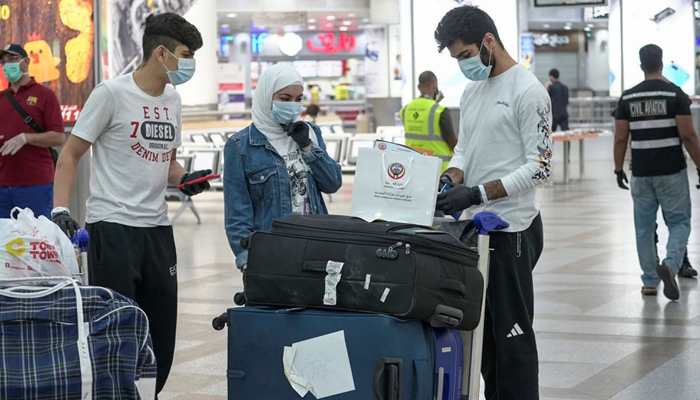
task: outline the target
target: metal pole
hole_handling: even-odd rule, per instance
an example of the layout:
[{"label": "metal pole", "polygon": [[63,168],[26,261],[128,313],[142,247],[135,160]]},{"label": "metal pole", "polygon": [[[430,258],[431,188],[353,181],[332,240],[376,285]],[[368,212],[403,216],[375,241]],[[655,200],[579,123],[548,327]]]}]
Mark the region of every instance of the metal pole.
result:
[{"label": "metal pole", "polygon": [[484,279],[484,291],[483,291],[480,321],[476,329],[470,332],[462,332],[462,336],[464,340],[464,362],[462,382],[462,399],[475,400],[479,400],[481,377],[481,371],[482,349],[484,330],[484,324],[486,304],[486,294],[488,286],[489,274],[489,262],[490,252],[489,245],[490,237],[487,235],[478,235],[478,245],[479,261],[478,268]]},{"label": "metal pole", "polygon": [[584,145],[585,139],[581,139],[579,142],[579,180],[583,180],[584,179],[585,169],[585,156]]},{"label": "metal pole", "polygon": [[563,183],[568,183],[569,179],[569,161],[570,145],[570,141],[566,140],[563,143],[563,156],[564,160],[563,169]]}]

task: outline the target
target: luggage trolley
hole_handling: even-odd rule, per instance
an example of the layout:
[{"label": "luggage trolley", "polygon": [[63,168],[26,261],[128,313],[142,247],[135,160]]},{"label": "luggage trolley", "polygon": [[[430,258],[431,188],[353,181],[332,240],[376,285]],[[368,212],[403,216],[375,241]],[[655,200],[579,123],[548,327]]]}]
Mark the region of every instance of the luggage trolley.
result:
[{"label": "luggage trolley", "polygon": [[476,329],[472,331],[461,331],[464,355],[463,356],[464,361],[462,381],[462,400],[478,400],[480,394],[481,372],[482,350],[484,331],[484,318],[486,303],[486,293],[488,288],[490,251],[489,245],[490,241],[489,233],[495,231],[508,227],[507,223],[491,213],[480,213],[475,216],[474,223],[478,231],[478,235],[477,248],[479,256],[478,270],[482,273],[484,281],[484,288],[481,308],[480,321]]}]

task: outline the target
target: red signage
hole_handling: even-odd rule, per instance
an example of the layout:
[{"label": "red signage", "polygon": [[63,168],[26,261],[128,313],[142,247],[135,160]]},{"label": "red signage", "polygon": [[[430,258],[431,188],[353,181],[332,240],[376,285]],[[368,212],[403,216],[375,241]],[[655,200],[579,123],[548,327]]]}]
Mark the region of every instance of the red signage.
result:
[{"label": "red signage", "polygon": [[356,36],[351,36],[344,32],[342,32],[336,43],[336,37],[334,33],[324,33],[317,35],[322,46],[317,46],[311,39],[307,40],[307,46],[310,51],[318,53],[335,54],[341,52],[341,51],[350,52],[354,51],[356,47]]},{"label": "red signage", "polygon": [[76,122],[81,112],[81,108],[78,107],[78,105],[62,105],[60,106],[63,119],[65,123],[72,123]]},{"label": "red signage", "polygon": [[244,84],[241,82],[237,83],[219,83],[219,91],[243,91],[244,89]]}]

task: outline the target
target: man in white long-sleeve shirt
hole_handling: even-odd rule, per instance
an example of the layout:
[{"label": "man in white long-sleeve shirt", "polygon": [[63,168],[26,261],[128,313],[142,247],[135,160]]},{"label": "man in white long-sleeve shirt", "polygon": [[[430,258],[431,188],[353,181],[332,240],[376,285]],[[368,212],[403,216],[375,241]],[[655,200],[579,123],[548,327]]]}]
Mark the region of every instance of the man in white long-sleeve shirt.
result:
[{"label": "man in white long-sleeve shirt", "polygon": [[551,107],[548,93],[535,76],[515,61],[504,48],[493,20],[483,11],[473,6],[462,6],[448,12],[437,27],[435,35],[440,51],[447,48],[466,77],[473,81],[466,87],[460,103],[461,120],[458,143],[453,157],[440,182],[456,186],[438,196],[437,209],[449,214],[464,210],[470,217],[481,211],[493,212],[508,222],[511,227],[491,235],[491,265],[486,307],[482,370],[486,385],[485,392],[487,400],[538,400],[538,361],[535,337],[532,326],[534,309],[532,272],[543,249],[543,229],[535,189],[551,177]]}]

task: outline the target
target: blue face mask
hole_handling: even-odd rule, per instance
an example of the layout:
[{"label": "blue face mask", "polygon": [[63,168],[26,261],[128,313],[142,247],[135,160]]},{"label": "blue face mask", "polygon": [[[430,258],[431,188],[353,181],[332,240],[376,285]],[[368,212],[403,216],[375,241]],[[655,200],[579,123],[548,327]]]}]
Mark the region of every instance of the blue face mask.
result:
[{"label": "blue face mask", "polygon": [[21,70],[20,65],[23,60],[16,62],[10,63],[6,63],[3,67],[3,72],[5,76],[10,83],[14,83],[20,80],[23,75],[28,75],[28,73],[23,73]]},{"label": "blue face mask", "polygon": [[301,113],[303,109],[303,106],[301,102],[291,102],[277,101],[273,101],[272,109],[270,113],[271,116],[274,120],[283,125],[286,125],[294,121]]},{"label": "blue face mask", "polygon": [[461,70],[467,79],[474,81],[479,81],[487,79],[491,72],[493,66],[491,64],[492,53],[489,50],[489,66],[485,66],[481,60],[481,52],[483,45],[483,40],[478,54],[470,58],[458,61]]},{"label": "blue face mask", "polygon": [[176,57],[173,53],[166,49],[172,56],[178,60],[178,69],[174,71],[169,70],[163,62],[162,64],[167,72],[168,77],[171,84],[175,86],[182,84],[190,80],[193,76],[195,72],[196,68],[196,60],[194,59],[180,58]]}]

